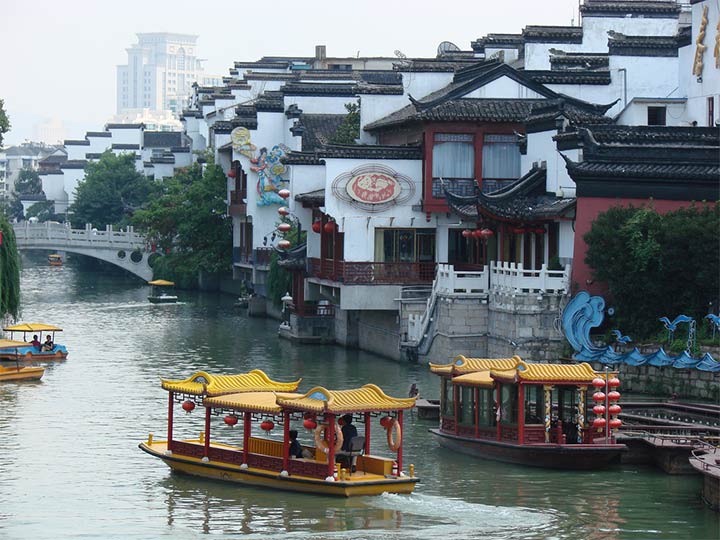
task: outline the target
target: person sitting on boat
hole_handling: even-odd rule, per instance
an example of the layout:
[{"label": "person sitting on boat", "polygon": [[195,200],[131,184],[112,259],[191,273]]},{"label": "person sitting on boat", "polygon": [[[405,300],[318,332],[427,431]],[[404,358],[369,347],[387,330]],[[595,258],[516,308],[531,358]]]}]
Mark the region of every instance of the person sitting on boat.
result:
[{"label": "person sitting on boat", "polygon": [[47,335],[45,341],[42,345],[42,351],[52,351],[54,348],[54,344],[52,340],[50,335]]},{"label": "person sitting on boat", "polygon": [[308,459],[312,458],[312,454],[308,449],[303,449],[301,445],[297,439],[298,435],[298,430],[290,430],[289,433],[290,444],[289,451],[289,455],[294,458],[303,458]]},{"label": "person sitting on boat", "polygon": [[352,438],[358,435],[357,429],[352,423],[353,418],[351,414],[345,414],[341,419],[342,428],[343,442],[341,449],[342,452],[349,452],[351,449],[351,442]]},{"label": "person sitting on boat", "polygon": [[41,350],[42,346],[39,340],[37,335],[33,335],[33,340],[31,341],[31,345],[39,350]]},{"label": "person sitting on boat", "polygon": [[412,383],[408,393],[409,397],[415,397],[419,395],[419,390],[416,383]]}]

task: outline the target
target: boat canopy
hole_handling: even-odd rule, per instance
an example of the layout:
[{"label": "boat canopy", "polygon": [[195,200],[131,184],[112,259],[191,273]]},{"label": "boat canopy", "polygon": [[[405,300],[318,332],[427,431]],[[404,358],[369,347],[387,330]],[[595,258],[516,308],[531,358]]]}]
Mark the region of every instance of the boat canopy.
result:
[{"label": "boat canopy", "polygon": [[430,363],[429,365],[432,372],[439,375],[461,375],[469,373],[494,369],[514,369],[517,364],[523,360],[518,356],[514,356],[510,358],[496,358],[492,359],[484,358],[467,358],[462,355],[458,355],[451,364],[436,364]]},{"label": "boat canopy", "polygon": [[22,323],[12,326],[4,327],[3,330],[13,332],[44,332],[51,331],[53,332],[62,331],[62,328],[56,326],[40,323]]},{"label": "boat canopy", "polygon": [[[492,388],[494,384],[494,379],[491,377],[489,369],[484,371],[480,371],[457,376],[452,378],[452,383],[464,386],[474,386]],[[514,370],[510,373],[514,374]]]},{"label": "boat canopy", "polygon": [[364,412],[377,412],[410,409],[414,407],[417,397],[405,398],[396,398],[388,396],[377,386],[373,384],[368,384],[358,389],[338,390],[331,391],[319,386],[312,389],[303,395],[295,397],[277,394],[277,404],[284,408],[288,409],[318,413],[342,414]]},{"label": "boat canopy", "polygon": [[174,286],[175,284],[174,282],[160,279],[157,280],[149,281],[148,284],[154,286]]},{"label": "boat canopy", "polygon": [[274,392],[243,392],[223,395],[205,399],[203,405],[214,407],[219,407],[257,413],[281,414],[283,408],[277,404],[277,396],[281,395],[285,397],[292,398],[301,397],[303,394],[289,393],[277,394]]},{"label": "boat canopy", "polygon": [[184,380],[173,380],[161,379],[161,387],[166,390],[191,395],[216,396],[244,392],[292,392],[296,390],[302,379],[292,382],[280,382],[271,380],[262,370],[256,369],[247,373],[234,375],[214,375],[201,371]]},{"label": "boat canopy", "polygon": [[25,347],[29,346],[30,344],[26,342],[12,340],[6,339],[0,339],[0,349],[10,348]]},{"label": "boat canopy", "polygon": [[493,379],[504,382],[552,383],[573,384],[591,384],[593,379],[599,376],[588,363],[568,364],[528,363],[521,360],[513,370],[491,370],[490,373]]}]

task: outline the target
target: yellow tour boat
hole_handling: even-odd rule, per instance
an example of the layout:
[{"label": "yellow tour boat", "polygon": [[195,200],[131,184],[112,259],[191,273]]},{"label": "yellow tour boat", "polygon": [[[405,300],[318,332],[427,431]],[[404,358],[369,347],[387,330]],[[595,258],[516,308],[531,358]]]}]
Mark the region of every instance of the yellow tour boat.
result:
[{"label": "yellow tour boat", "polygon": [[61,255],[54,253],[55,254],[50,254],[47,259],[50,266],[62,266],[63,264],[63,260]]},{"label": "yellow tour boat", "polygon": [[177,296],[168,294],[168,289],[174,286],[175,282],[159,279],[157,280],[149,281],[148,284],[152,286],[152,290],[150,296],[148,296],[148,300],[152,303],[176,303],[178,299]]},{"label": "yellow tour boat", "polygon": [[[0,381],[10,381],[33,380],[40,380],[44,374],[45,369],[43,367],[33,366],[20,366],[17,359],[14,366],[4,366],[0,363]],[[5,340],[0,340],[1,341],[7,341]]]},{"label": "yellow tour boat", "polygon": [[[318,386],[303,394],[295,392],[301,380],[284,383],[271,380],[260,369],[237,375],[215,375],[199,372],[184,380],[162,380],[162,388],[168,391],[168,434],[166,440],[156,440],[152,434],[138,448],[163,460],[172,470],[197,476],[234,482],[253,486],[343,497],[388,493],[411,493],[418,479],[411,464],[404,473],[402,454],[402,431],[403,411],[414,408],[416,398],[396,398],[388,396],[377,386],[369,384],[357,389],[331,391]],[[178,405],[189,415],[197,406],[204,409],[202,429],[197,438],[181,440],[173,439],[174,412]],[[387,431],[389,457],[371,453],[370,436],[373,418],[378,418]],[[221,442],[222,435],[235,425],[242,425],[242,447]],[[315,446],[301,446],[295,439],[294,425],[313,432]],[[363,436],[357,436],[357,428],[352,427],[350,441],[344,445],[342,419],[349,425],[355,420],[365,425]],[[272,438],[268,435],[277,425],[281,426],[282,437]],[[212,420],[222,416],[224,426],[217,430]],[[260,437],[253,433],[254,427],[263,429],[267,435]]]},{"label": "yellow tour boat", "polygon": [[[65,346],[55,343],[55,332],[62,332],[62,328],[42,323],[22,323],[11,326],[4,327],[3,331],[11,333],[11,340],[0,339],[0,360],[22,360],[26,361],[49,360],[63,360],[69,355]],[[27,338],[32,338],[37,335],[40,345],[31,343]],[[13,339],[16,333],[22,335],[22,341]],[[46,337],[51,337],[50,341],[42,341],[43,333]]]}]

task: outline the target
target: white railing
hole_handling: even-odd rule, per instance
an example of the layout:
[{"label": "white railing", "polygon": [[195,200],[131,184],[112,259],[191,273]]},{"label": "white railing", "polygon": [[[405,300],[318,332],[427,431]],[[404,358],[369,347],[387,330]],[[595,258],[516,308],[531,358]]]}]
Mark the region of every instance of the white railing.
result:
[{"label": "white railing", "polygon": [[564,292],[569,291],[570,281],[570,265],[566,265],[563,270],[548,270],[544,263],[540,269],[524,269],[522,264],[492,261],[490,265],[490,278],[491,288],[500,292],[525,293]]},{"label": "white railing", "polygon": [[484,266],[482,271],[455,271],[453,265],[439,264],[433,290],[441,293],[458,294],[479,294],[488,292],[490,284],[489,278],[488,265]]},{"label": "white railing", "polygon": [[36,223],[25,222],[14,225],[17,244],[22,247],[51,245],[55,247],[90,247],[95,248],[128,249],[141,248],[145,246],[145,238],[134,231],[133,227],[129,226],[125,231],[117,231],[109,224],[104,231],[96,230],[89,224],[83,229],[72,229],[70,224],[48,223]]}]

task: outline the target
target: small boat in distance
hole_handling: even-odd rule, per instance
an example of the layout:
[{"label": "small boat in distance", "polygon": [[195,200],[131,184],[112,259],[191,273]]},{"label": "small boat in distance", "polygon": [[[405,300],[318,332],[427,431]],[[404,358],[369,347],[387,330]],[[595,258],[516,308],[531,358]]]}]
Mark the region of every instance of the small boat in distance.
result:
[{"label": "small boat in distance", "polygon": [[48,255],[47,259],[50,266],[61,266],[63,265],[63,261],[62,256],[56,253],[55,253]]},{"label": "small boat in distance", "polygon": [[37,380],[41,379],[44,374],[45,368],[36,366],[20,366],[17,364],[13,367],[7,367],[0,364],[0,382],[5,381]]},{"label": "small boat in distance", "polygon": [[[0,339],[0,360],[11,360],[18,359],[22,361],[41,360],[63,360],[69,355],[66,346],[55,343],[55,332],[62,332],[63,328],[42,323],[21,323],[12,326],[4,327],[3,331],[10,332],[10,340]],[[30,340],[37,334],[40,344],[33,344]],[[16,334],[22,334],[22,341],[14,339]],[[44,334],[46,341],[41,341]],[[48,336],[52,339],[47,341]]]},{"label": "small boat in distance", "polygon": [[[228,481],[251,486],[342,497],[412,492],[417,481],[413,464],[403,473],[402,432],[403,411],[414,408],[416,398],[396,398],[388,396],[374,384],[347,390],[329,390],[316,386],[304,394],[295,392],[301,380],[284,383],[271,380],[259,369],[236,375],[213,375],[200,371],[186,380],[162,380],[162,388],[168,391],[168,440],[156,440],[151,433],[138,447],[145,452],[164,461],[172,470],[206,478]],[[370,452],[371,423],[376,417],[385,431],[390,457]],[[183,431],[187,431],[188,418],[197,405],[203,413],[197,420],[199,437],[181,440],[173,439],[173,425],[183,422]],[[313,436],[314,445],[301,444],[298,438],[298,428]],[[174,421],[174,411],[179,403],[185,414]],[[242,438],[229,430],[236,425],[241,426]],[[221,442],[223,435],[234,441],[242,441],[241,445]],[[278,436],[269,437],[276,424],[280,427]],[[223,418],[224,428],[212,424],[219,417]],[[252,433],[259,428],[266,433],[261,437]],[[360,435],[354,421],[365,428]],[[344,445],[344,434],[350,439]]]},{"label": "small boat in distance", "polygon": [[175,282],[159,279],[157,280],[149,281],[148,284],[152,286],[151,294],[148,296],[148,300],[152,303],[176,303],[178,299],[177,296],[168,294],[168,289],[174,286]]}]

